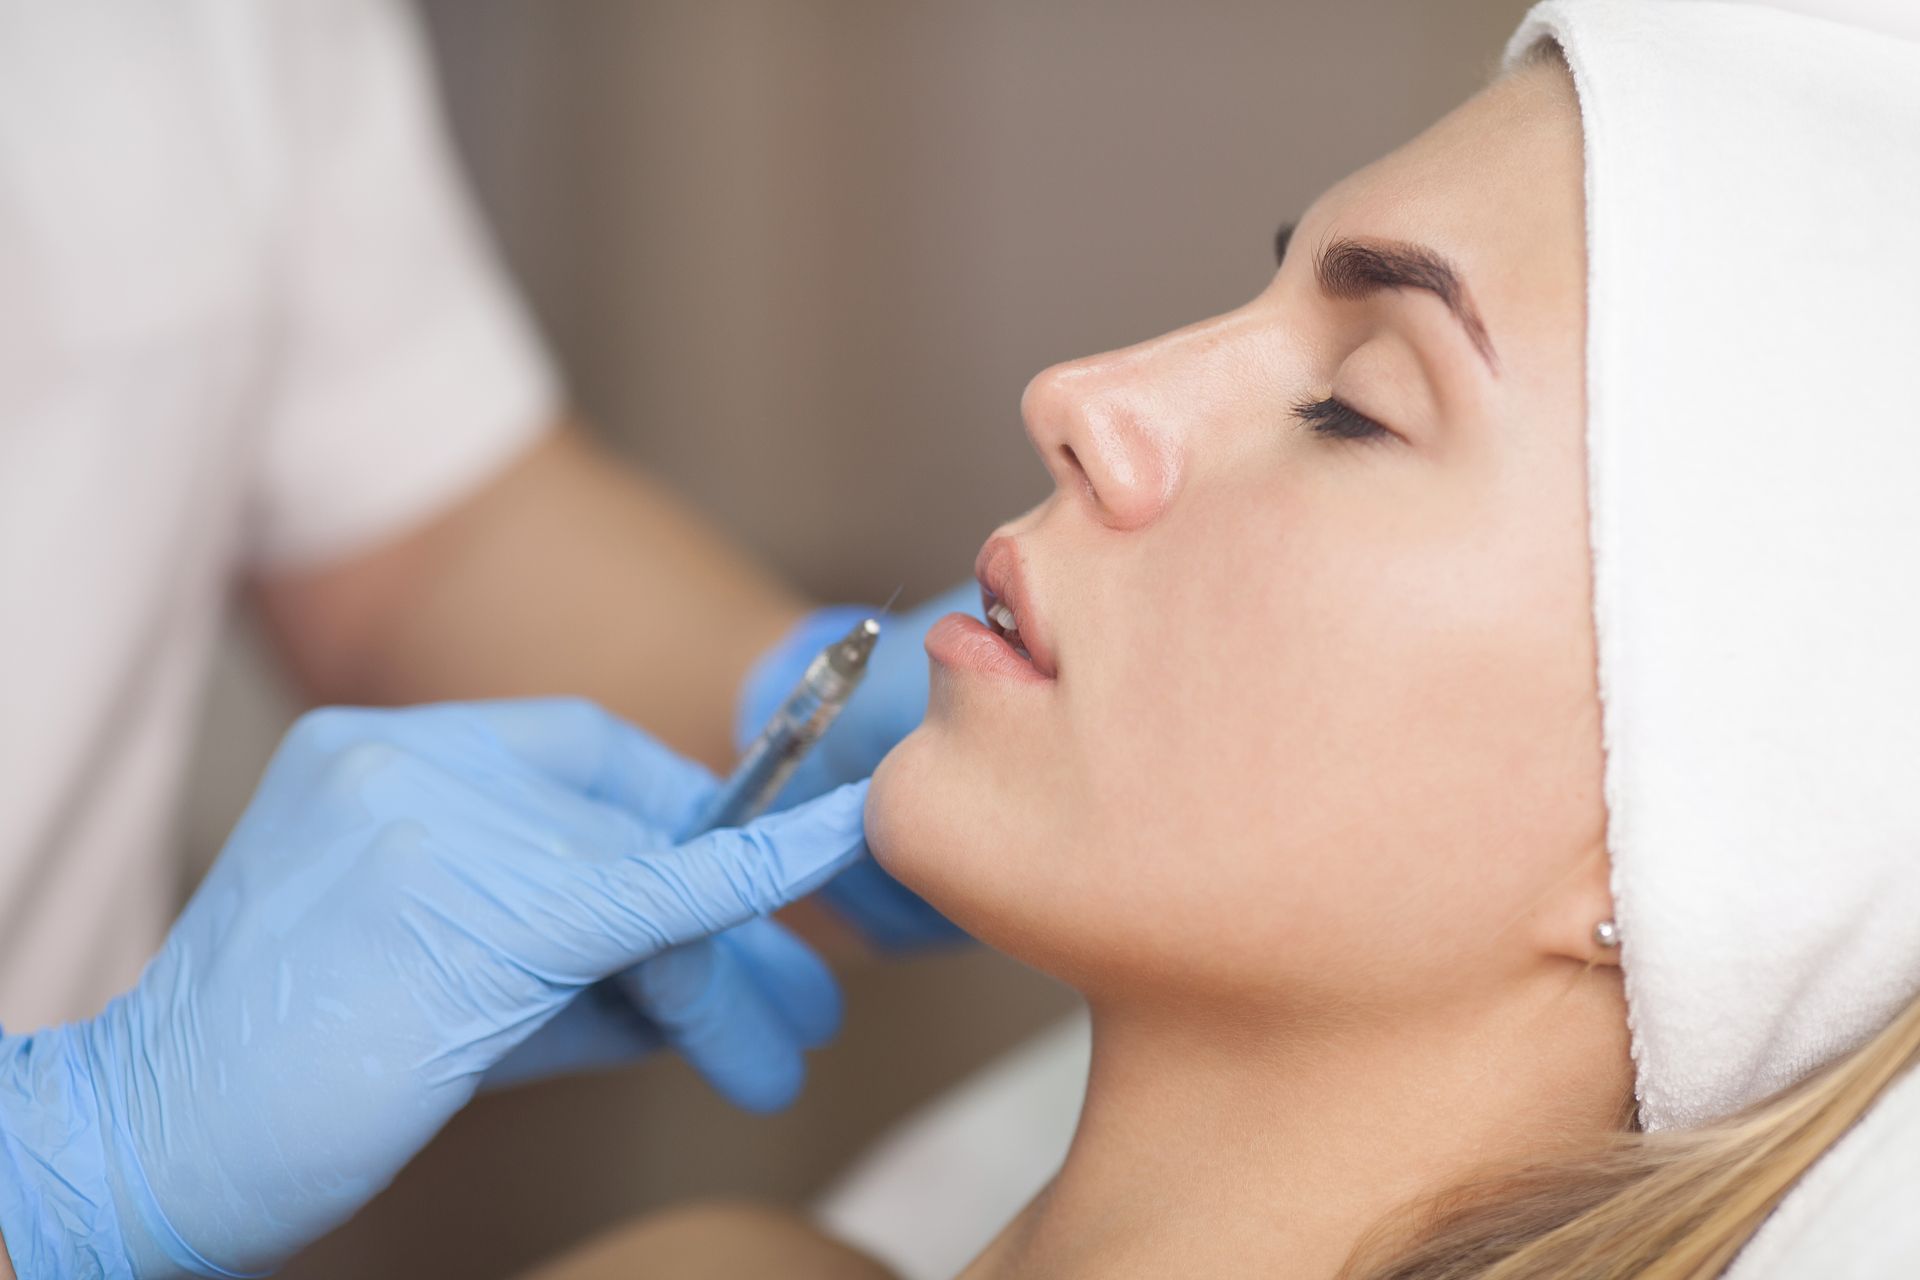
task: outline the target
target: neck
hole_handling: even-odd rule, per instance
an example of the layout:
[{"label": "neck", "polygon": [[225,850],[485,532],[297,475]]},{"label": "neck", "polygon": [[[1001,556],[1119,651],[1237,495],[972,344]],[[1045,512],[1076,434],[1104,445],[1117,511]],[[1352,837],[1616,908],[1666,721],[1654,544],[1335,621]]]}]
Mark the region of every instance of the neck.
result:
[{"label": "neck", "polygon": [[1267,1274],[1282,1262],[1289,1277],[1335,1277],[1363,1233],[1393,1211],[1491,1163],[1549,1156],[1595,1139],[1610,1126],[1630,1073],[1623,1037],[1606,1020],[1618,1017],[1618,974],[1557,969],[1493,1008],[1436,1010],[1388,1028],[1275,1026],[1257,1031],[1186,1012],[1095,1006],[1093,1059],[1086,1102],[1069,1155],[1057,1177],[967,1272],[965,1278]]}]

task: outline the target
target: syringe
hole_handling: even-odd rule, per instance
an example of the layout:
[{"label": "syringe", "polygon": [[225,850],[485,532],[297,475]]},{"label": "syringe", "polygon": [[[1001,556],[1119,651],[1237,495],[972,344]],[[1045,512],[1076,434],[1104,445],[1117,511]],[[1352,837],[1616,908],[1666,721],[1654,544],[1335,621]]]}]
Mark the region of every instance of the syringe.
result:
[{"label": "syringe", "polygon": [[803,757],[826,732],[861,681],[880,631],[880,621],[870,616],[857,624],[847,636],[824,649],[810,662],[803,675],[683,839],[716,828],[742,825],[760,814],[771,804]]}]

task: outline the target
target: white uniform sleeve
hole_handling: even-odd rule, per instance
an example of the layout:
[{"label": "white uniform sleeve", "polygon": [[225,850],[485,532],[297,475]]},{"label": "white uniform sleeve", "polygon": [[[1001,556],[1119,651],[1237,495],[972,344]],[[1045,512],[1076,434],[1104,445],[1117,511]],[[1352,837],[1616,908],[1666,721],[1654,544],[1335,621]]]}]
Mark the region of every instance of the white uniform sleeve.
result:
[{"label": "white uniform sleeve", "polygon": [[558,390],[547,357],[471,206],[437,110],[429,59],[411,10],[389,0],[330,0],[291,8],[302,15],[281,53],[289,183],[277,350],[268,387],[246,556],[260,567],[323,562],[364,549],[426,521],[495,474],[533,442],[558,415]]}]

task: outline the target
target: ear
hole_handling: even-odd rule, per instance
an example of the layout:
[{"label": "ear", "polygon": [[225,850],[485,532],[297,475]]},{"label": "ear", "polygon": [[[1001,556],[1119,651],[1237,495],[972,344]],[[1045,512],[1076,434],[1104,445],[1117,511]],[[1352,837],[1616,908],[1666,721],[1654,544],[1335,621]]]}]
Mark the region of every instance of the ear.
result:
[{"label": "ear", "polygon": [[1620,963],[1621,946],[1603,946],[1596,937],[1596,925],[1615,918],[1610,886],[1610,861],[1604,847],[1597,845],[1559,881],[1534,910],[1531,922],[1537,947],[1543,954],[1567,958],[1583,964],[1617,967]]}]

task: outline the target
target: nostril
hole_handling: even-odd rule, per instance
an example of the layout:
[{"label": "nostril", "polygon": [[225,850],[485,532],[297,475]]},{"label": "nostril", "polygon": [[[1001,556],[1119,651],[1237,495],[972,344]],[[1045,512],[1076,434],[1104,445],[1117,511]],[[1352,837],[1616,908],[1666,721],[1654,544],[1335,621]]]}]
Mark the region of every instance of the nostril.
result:
[{"label": "nostril", "polygon": [[1091,479],[1070,444],[1062,443],[1059,448],[1071,473],[1077,477],[1083,490],[1091,497],[1095,496]]}]

